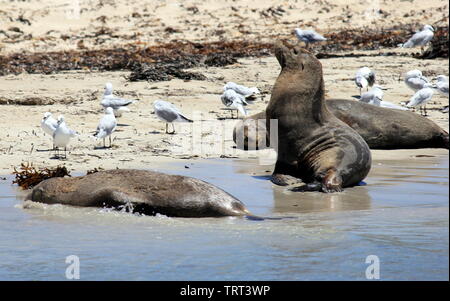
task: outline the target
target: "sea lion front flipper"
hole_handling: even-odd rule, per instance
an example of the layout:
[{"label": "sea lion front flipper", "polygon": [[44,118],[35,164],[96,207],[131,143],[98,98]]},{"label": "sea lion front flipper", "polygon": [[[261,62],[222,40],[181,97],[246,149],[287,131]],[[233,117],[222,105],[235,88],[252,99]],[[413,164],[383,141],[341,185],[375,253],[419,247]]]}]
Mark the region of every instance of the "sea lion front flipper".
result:
[{"label": "sea lion front flipper", "polygon": [[288,164],[277,161],[272,175],[271,178],[271,182],[276,185],[281,186],[286,186],[296,184],[303,183],[303,181],[295,176],[296,172],[294,168]]},{"label": "sea lion front flipper", "polygon": [[290,189],[289,190],[293,192],[317,192],[322,191],[322,183],[318,182],[313,182],[300,186],[294,187]]},{"label": "sea lion front flipper", "polygon": [[342,185],[342,181],[340,176],[334,170],[330,170],[326,175],[321,182],[317,181],[312,182],[307,184],[290,189],[290,191],[297,192],[326,192],[324,193],[343,192]]},{"label": "sea lion front flipper", "polygon": [[300,179],[290,175],[282,174],[277,174],[273,173],[271,177],[271,182],[276,185],[281,186],[286,186],[303,183],[304,182]]}]

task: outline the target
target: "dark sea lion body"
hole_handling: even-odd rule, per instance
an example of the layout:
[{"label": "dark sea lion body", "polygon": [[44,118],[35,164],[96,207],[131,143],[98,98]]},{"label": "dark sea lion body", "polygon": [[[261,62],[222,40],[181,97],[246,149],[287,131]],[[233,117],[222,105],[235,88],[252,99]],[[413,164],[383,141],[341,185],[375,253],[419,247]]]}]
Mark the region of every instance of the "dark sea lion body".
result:
[{"label": "dark sea lion body", "polygon": [[[442,148],[449,149],[449,134],[432,121],[413,112],[384,108],[375,106],[354,100],[338,99],[327,99],[327,108],[338,118],[350,126],[362,136],[371,149],[407,149],[430,148]],[[256,120],[266,119],[265,111],[256,114],[248,117],[236,124],[233,134],[233,138],[236,144],[238,135],[243,135],[243,144],[237,144],[237,148],[247,150],[262,149],[270,147],[269,140],[266,136],[266,128],[265,123],[260,123],[257,129],[256,124],[251,121]]]},{"label": "dark sea lion body", "polygon": [[302,179],[307,184],[307,189],[329,192],[341,191],[343,187],[357,185],[366,177],[371,167],[371,155],[368,145],[358,133],[336,117],[328,110],[324,97],[324,83],[321,63],[314,55],[307,51],[298,47],[288,47],[278,44],[275,48],[275,54],[282,68],[273,88],[271,99],[266,110],[266,123],[271,119],[278,119],[278,157],[272,177],[272,182],[281,185],[287,185],[286,176],[291,176]]},{"label": "dark sea lion body", "polygon": [[124,169],[103,171],[80,177],[53,178],[43,181],[34,188],[27,199],[36,202],[51,204],[57,203],[67,205],[86,207],[116,207],[130,203],[134,208],[133,212],[138,212],[149,215],[153,215],[157,213],[177,217],[203,217],[240,216],[249,214],[243,203],[224,191],[206,182],[193,178],[150,171]]},{"label": "dark sea lion body", "polygon": [[449,148],[449,134],[432,121],[425,117],[413,112],[379,107],[357,101],[353,101],[340,99],[328,100],[327,105],[336,117],[343,121],[358,132],[365,140],[371,149],[405,149],[428,148]]}]

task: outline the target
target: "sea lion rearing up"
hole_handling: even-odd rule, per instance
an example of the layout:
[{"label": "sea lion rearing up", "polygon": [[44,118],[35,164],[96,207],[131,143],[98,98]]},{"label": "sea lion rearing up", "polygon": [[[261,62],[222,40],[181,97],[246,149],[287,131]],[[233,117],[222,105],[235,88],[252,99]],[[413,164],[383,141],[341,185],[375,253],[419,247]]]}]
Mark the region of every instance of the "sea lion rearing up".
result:
[{"label": "sea lion rearing up", "polygon": [[272,177],[272,182],[278,185],[287,185],[289,177],[299,178],[307,184],[296,190],[310,191],[339,192],[344,187],[356,185],[366,177],[371,167],[371,155],[368,145],[360,135],[330,112],[326,105],[324,97],[324,83],[321,64],[315,56],[307,51],[298,47],[285,46],[278,42],[275,48],[275,54],[282,68],[273,88],[272,95],[266,111],[267,123],[272,119],[278,119],[278,157]]}]

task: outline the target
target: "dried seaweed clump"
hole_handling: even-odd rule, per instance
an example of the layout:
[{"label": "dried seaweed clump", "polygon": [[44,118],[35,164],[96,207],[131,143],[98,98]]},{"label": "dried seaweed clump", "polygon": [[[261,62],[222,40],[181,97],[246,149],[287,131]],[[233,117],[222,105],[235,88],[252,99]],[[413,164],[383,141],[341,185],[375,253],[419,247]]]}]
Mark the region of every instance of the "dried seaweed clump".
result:
[{"label": "dried seaweed clump", "polygon": [[143,80],[151,82],[162,81],[168,81],[175,78],[186,80],[204,80],[207,78],[205,76],[199,73],[184,71],[179,65],[171,64],[165,64],[167,65],[159,64],[138,64],[131,73],[128,77],[128,81],[139,81]]},{"label": "dried seaweed clump", "polygon": [[65,166],[58,166],[55,168],[42,168],[36,169],[32,164],[28,163],[26,164],[22,163],[20,167],[19,172],[14,166],[14,170],[15,180],[11,183],[17,184],[24,189],[28,189],[33,187],[45,180],[50,178],[59,177],[70,176],[70,173]]},{"label": "dried seaweed clump", "polygon": [[[0,76],[10,74],[18,74],[25,72],[32,74],[42,73],[47,74],[70,70],[88,70],[103,71],[130,70],[134,72],[148,70],[148,77],[150,81],[168,80],[174,77],[185,79],[206,79],[201,75],[183,71],[185,69],[201,66],[206,61],[211,65],[222,66],[227,63],[231,64],[236,62],[234,58],[253,56],[265,56],[270,55],[271,44],[245,41],[198,43],[182,41],[162,44],[144,48],[139,47],[132,43],[119,48],[92,50],[77,50],[36,53],[29,53],[23,52],[0,56]],[[141,80],[146,80],[146,75],[141,79],[136,75],[132,75],[130,79]]]},{"label": "dried seaweed clump", "polygon": [[204,63],[208,66],[219,67],[221,67],[237,63],[237,59],[233,56],[227,53],[221,52],[217,53],[212,53],[207,56]]},{"label": "dried seaweed clump", "polygon": [[99,172],[105,169],[102,168],[100,167],[96,168],[95,168],[87,171],[86,174],[87,175]]}]

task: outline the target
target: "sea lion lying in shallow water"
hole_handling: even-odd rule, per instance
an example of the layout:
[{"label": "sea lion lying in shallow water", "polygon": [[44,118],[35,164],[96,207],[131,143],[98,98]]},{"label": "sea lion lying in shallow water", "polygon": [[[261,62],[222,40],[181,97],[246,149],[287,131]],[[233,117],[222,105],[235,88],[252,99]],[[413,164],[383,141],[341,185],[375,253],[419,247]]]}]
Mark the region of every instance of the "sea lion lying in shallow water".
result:
[{"label": "sea lion lying in shallow water", "polygon": [[[367,143],[371,149],[407,149],[430,148],[442,148],[449,149],[449,134],[432,121],[424,117],[412,112],[379,107],[353,100],[337,99],[328,99],[326,102],[328,109],[338,118],[347,124],[360,134]],[[248,117],[238,122],[235,127],[233,133],[233,139],[239,149],[250,150],[270,148],[269,137],[265,138],[267,133],[265,121],[266,117],[265,111]],[[260,120],[258,128],[256,125],[255,120]],[[237,139],[241,134],[241,140]]]},{"label": "sea lion lying in shallow water", "polygon": [[[308,185],[301,188],[309,191],[340,192],[342,188],[357,185],[366,177],[371,167],[371,155],[368,145],[358,133],[331,113],[327,107],[324,96],[324,83],[321,63],[313,54],[296,46],[285,46],[279,43],[275,46],[275,54],[282,68],[273,88],[271,98],[266,110],[266,123],[273,119],[278,120],[278,145],[277,160],[272,177],[272,182],[279,185],[287,185],[289,177],[299,178]],[[267,134],[271,135],[269,126]]]},{"label": "sea lion lying in shallow water", "polygon": [[26,200],[50,204],[60,204],[84,207],[116,207],[128,204],[132,205],[133,211],[149,215],[161,214],[176,217],[208,217],[231,216],[242,216],[250,214],[243,203],[224,191],[206,182],[189,177],[174,175],[170,175],[153,171],[133,170],[121,169],[123,170],[114,170],[102,171],[80,177],[52,178],[44,181],[37,185],[28,196]]}]

